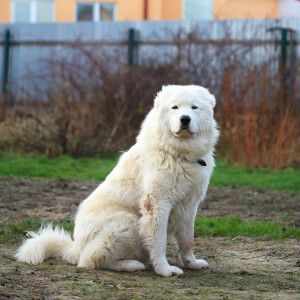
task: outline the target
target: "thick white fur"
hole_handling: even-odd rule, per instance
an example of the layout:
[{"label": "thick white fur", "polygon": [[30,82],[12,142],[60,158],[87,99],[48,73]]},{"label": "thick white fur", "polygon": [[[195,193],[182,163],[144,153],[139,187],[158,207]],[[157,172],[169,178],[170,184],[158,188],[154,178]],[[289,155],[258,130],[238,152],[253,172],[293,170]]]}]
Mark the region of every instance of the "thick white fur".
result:
[{"label": "thick white fur", "polygon": [[[174,235],[184,266],[188,268],[198,269],[208,265],[205,260],[196,259],[193,252],[194,221],[199,204],[204,198],[214,166],[214,148],[219,135],[213,113],[215,98],[204,88],[192,85],[188,86],[169,85],[162,88],[156,97],[154,106],[147,116],[143,123],[135,145],[121,156],[117,165],[104,181],[80,204],[76,217],[73,239],[61,229],[54,229],[50,226],[43,228],[37,233],[31,233],[31,238],[24,242],[16,254],[18,261],[34,264],[39,263],[50,257],[59,257],[70,263],[87,268],[104,268],[121,271],[130,271],[143,270],[148,260],[152,265],[155,272],[163,276],[179,275],[184,272],[178,267],[170,266],[166,258],[167,235]],[[181,130],[180,116],[187,115],[191,118],[189,130]],[[196,162],[202,158],[208,165],[202,166]]]}]

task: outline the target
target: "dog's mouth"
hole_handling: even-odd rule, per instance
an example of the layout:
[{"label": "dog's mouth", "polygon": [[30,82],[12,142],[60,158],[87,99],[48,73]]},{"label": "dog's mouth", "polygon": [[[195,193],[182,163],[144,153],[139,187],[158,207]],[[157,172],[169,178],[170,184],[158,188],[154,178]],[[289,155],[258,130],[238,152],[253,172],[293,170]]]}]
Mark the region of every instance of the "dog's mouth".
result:
[{"label": "dog's mouth", "polygon": [[175,132],[174,133],[176,137],[179,137],[186,138],[191,136],[195,133],[191,131],[189,127],[181,127],[179,131]]}]

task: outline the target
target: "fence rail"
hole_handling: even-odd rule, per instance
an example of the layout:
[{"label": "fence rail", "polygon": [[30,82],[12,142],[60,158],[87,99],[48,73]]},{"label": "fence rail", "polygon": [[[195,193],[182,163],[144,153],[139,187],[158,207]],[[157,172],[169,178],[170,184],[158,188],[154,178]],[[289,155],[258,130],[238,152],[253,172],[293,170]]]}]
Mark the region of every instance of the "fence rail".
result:
[{"label": "fence rail", "polygon": [[[64,41],[56,40],[50,41],[28,40],[22,41],[11,41],[10,44],[11,47],[16,46],[41,46],[45,47],[50,46],[73,46],[77,43],[87,46],[97,46],[101,47],[108,46],[126,46],[128,42],[127,40],[115,41],[83,41],[79,40],[71,41]],[[280,40],[269,40],[257,39],[251,40],[231,39],[226,40],[193,40],[193,44],[198,45],[213,45],[217,46],[222,45],[232,45],[232,44],[244,46],[258,46],[280,44]],[[186,44],[190,42],[178,39],[174,39],[173,41],[161,41],[153,40],[143,41],[139,41],[136,43],[140,46],[168,46],[173,45],[177,43]],[[295,45],[300,46],[300,41],[295,41]],[[0,46],[4,46],[4,42],[0,42]]]}]

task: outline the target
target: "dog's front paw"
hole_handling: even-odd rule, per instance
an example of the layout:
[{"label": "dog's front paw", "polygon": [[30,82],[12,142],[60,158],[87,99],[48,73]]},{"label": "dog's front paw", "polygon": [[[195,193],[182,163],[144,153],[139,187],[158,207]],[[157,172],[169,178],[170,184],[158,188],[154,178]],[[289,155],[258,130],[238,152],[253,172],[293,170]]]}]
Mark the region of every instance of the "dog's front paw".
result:
[{"label": "dog's front paw", "polygon": [[154,269],[156,273],[164,277],[177,276],[179,276],[183,274],[183,270],[175,266],[165,265],[159,265],[154,268]]},{"label": "dog's front paw", "polygon": [[190,269],[198,269],[207,268],[209,265],[207,261],[202,259],[197,259],[191,262],[186,263],[186,267]]}]

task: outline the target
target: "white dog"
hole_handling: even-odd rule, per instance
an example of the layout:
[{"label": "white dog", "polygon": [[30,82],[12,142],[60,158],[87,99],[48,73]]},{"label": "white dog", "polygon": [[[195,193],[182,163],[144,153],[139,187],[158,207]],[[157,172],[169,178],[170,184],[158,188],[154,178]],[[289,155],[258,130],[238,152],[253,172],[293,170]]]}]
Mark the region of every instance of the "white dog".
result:
[{"label": "white dog", "polygon": [[186,268],[199,269],[208,265],[205,260],[196,259],[193,253],[194,222],[198,206],[205,196],[214,165],[213,153],[218,137],[217,125],[213,117],[213,109],[215,105],[215,98],[203,87],[192,85],[186,86],[171,85],[163,87],[156,97],[153,109],[149,113],[143,123],[135,145],[121,156],[118,163],[103,183],[101,183],[91,195],[80,204],[76,217],[73,239],[64,230],[49,225],[40,229],[38,233],[30,232],[31,238],[25,241],[16,254],[17,261],[36,264],[50,257],[58,257],[79,267],[92,268],[103,268],[121,271],[135,271],[144,269],[149,260],[157,274],[164,276],[179,275],[184,272],[179,268],[169,265],[166,256],[167,235],[171,233],[176,240],[183,263]]}]

